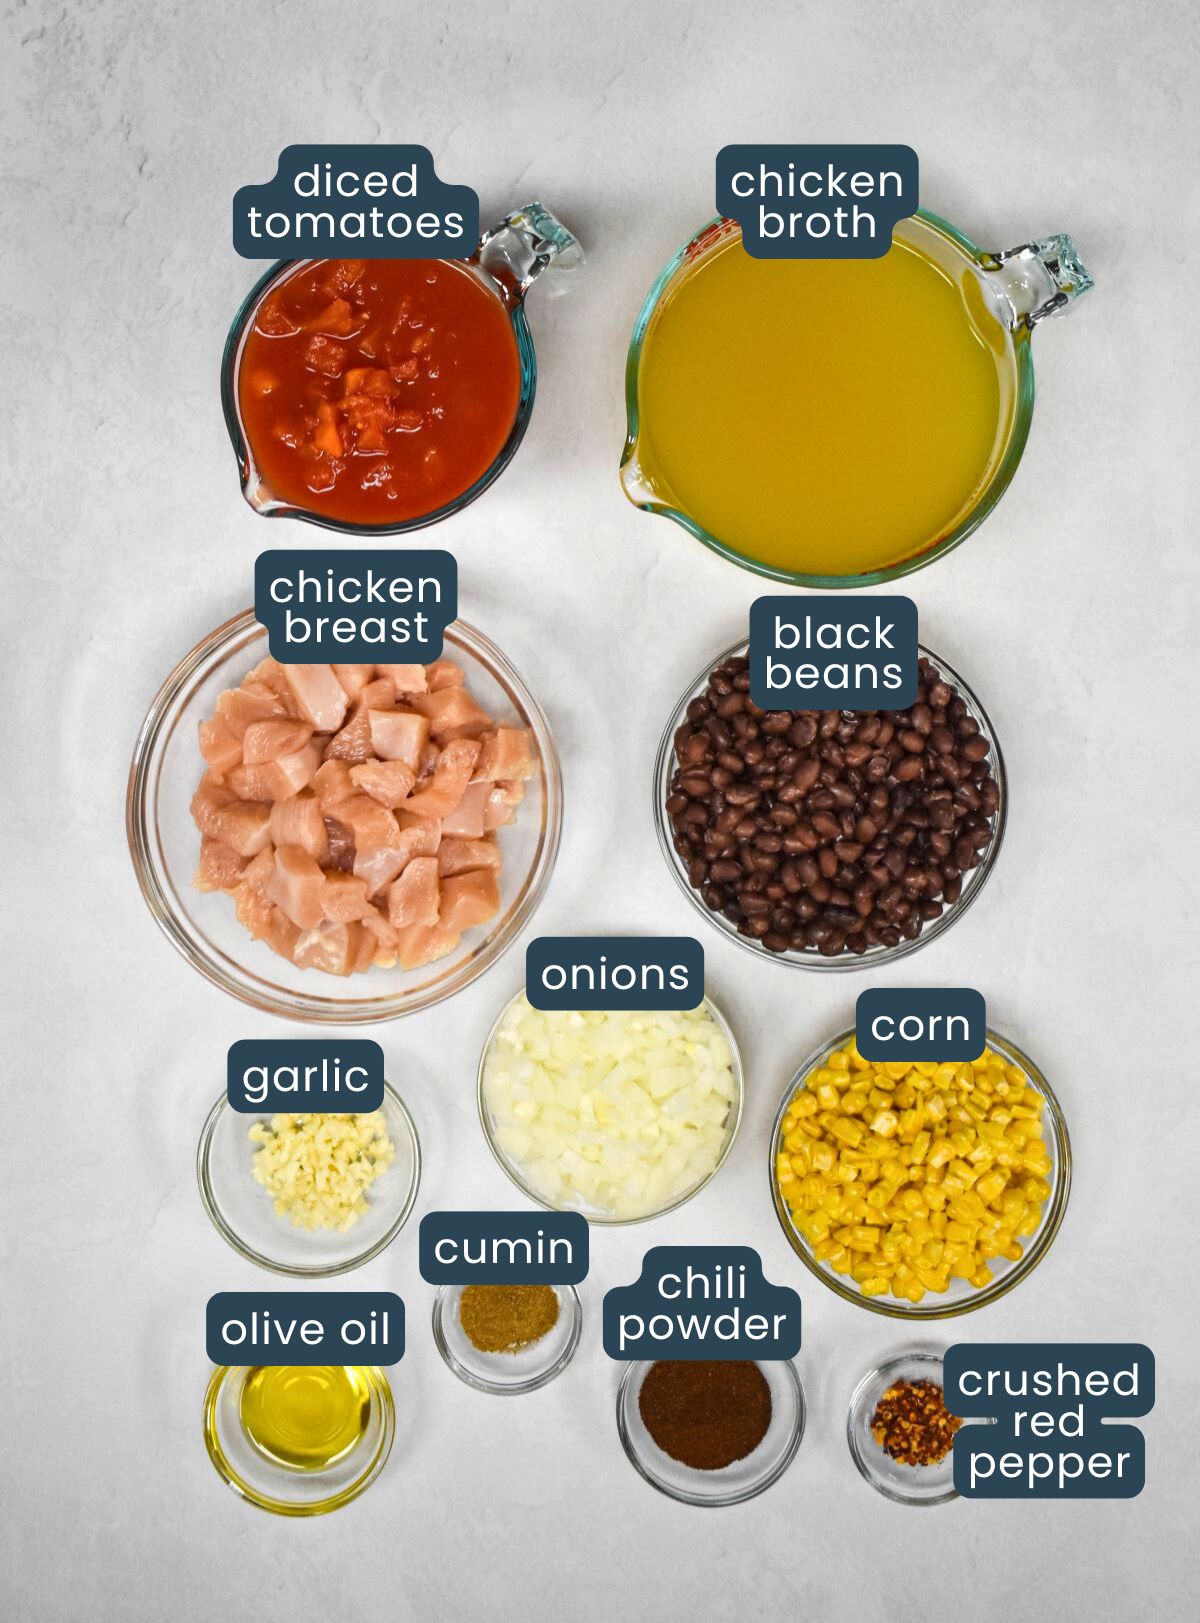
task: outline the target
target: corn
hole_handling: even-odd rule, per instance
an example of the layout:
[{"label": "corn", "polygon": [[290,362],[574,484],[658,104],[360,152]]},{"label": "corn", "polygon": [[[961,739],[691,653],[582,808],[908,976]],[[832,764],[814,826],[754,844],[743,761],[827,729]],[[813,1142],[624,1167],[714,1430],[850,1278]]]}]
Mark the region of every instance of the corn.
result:
[{"label": "corn", "polygon": [[776,1184],[798,1230],[810,1242],[814,1259],[850,1279],[865,1296],[889,1295],[916,1304],[929,1292],[943,1294],[956,1278],[979,1290],[992,1281],[992,1262],[1019,1262],[1024,1244],[1041,1226],[1043,1205],[1050,1195],[1053,1164],[1042,1126],[1043,1100],[1021,1071],[987,1049],[975,1063],[871,1065],[852,1043],[831,1053],[797,1090],[784,1113],[781,1148],[775,1162]]}]

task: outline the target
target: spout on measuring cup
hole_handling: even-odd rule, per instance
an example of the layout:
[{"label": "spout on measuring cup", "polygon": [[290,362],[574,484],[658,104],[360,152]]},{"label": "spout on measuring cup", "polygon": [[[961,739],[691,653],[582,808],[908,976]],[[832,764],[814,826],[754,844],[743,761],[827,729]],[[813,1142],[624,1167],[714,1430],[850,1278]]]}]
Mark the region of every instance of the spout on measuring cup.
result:
[{"label": "spout on measuring cup", "polygon": [[1012,249],[990,253],[983,258],[984,270],[995,279],[1011,312],[1011,325],[1032,328],[1045,317],[1063,313],[1071,303],[1094,287],[1094,280],[1080,260],[1072,239],[1067,234],[1056,234],[1026,243]]},{"label": "spout on measuring cup", "polygon": [[572,232],[539,202],[530,202],[502,219],[485,233],[480,244],[478,259],[480,265],[515,303],[521,301],[532,284],[551,266],[557,271],[570,271],[585,263],[582,247]]}]

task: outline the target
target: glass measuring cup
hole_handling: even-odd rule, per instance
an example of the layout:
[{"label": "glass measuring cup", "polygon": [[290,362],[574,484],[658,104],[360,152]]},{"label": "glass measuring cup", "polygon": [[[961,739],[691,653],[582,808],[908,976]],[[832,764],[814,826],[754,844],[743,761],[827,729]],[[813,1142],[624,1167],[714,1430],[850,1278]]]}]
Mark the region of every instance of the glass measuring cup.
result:
[{"label": "glass measuring cup", "polygon": [[278,285],[314,260],[281,260],[266,271],[239,308],[226,339],[221,370],[221,400],[228,432],[238,463],[242,493],[252,509],[266,517],[290,517],[343,533],[372,536],[404,533],[436,523],[467,506],[494,482],[515,454],[528,427],[536,391],[536,355],[523,304],[530,287],[552,264],[557,269],[573,269],[583,263],[583,251],[573,234],[539,202],[532,202],[508,215],[486,232],[470,260],[452,262],[471,276],[496,301],[511,325],[519,366],[519,393],[510,431],[490,465],[466,488],[426,513],[377,523],[343,519],[280,496],[269,484],[257,462],[240,401],[240,370],[247,341],[261,305]]},{"label": "glass measuring cup", "polygon": [[[817,565],[813,554],[837,548],[810,544],[804,530],[814,528],[800,482],[776,515],[756,514],[757,544],[749,547],[732,510],[740,497],[746,511],[761,501],[761,488],[748,476],[738,491],[736,466],[727,474],[726,501],[708,504],[720,514],[709,523],[696,510],[706,502],[673,487],[656,454],[655,405],[647,412],[647,349],[660,341],[666,313],[678,324],[676,297],[684,289],[695,304],[700,273],[709,273],[740,239],[740,226],[728,219],[713,219],[676,254],[650,290],[635,324],[626,367],[627,434],[621,465],[621,483],[630,501],[643,510],[668,516],[715,552],[760,575],[799,586],[847,588],[890,581],[924,566],[963,541],[993,509],[1014,474],[1029,433],[1034,395],[1031,337],[1037,322],[1061,311],[1093,285],[1068,236],[1046,237],[1003,252],[985,252],[937,215],[921,210],[896,225],[892,239],[913,263],[925,262],[961,301],[959,320],[965,333],[969,325],[985,351],[994,348],[995,433],[985,421],[987,448],[949,513],[914,538],[890,537],[878,546],[879,562],[862,561],[869,549],[848,543],[846,568]],[[702,338],[720,362],[698,381],[715,398],[739,365],[734,335],[744,312],[731,310],[727,330],[710,318]],[[849,440],[819,473],[831,493],[852,487],[859,473],[857,446]],[[803,424],[797,437],[763,445],[763,459],[784,488],[791,473],[792,455],[804,438]],[[828,302],[796,307],[795,322],[820,339],[834,324]],[[822,290],[864,274],[856,267],[881,265],[883,261],[824,261]],[[817,262],[749,261],[762,280]],[[881,534],[895,521],[885,492],[877,507]],[[807,418],[814,440],[820,403]],[[726,447],[714,442],[709,462],[714,465]],[[878,441],[865,437],[862,444],[877,454]],[[859,308],[870,307],[859,282]],[[762,544],[763,530],[772,530],[771,544]],[[658,394],[660,420],[668,417]],[[767,410],[781,409],[768,397]],[[778,364],[771,356],[763,372]],[[788,379],[776,379],[785,393]]]}]

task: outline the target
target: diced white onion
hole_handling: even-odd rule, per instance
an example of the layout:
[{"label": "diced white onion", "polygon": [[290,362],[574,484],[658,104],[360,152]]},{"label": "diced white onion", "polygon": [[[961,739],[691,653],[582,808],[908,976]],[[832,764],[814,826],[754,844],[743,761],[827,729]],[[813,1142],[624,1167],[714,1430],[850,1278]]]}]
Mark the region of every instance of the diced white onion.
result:
[{"label": "diced white onion", "polygon": [[629,1219],[646,1216],[671,1205],[711,1174],[722,1154],[738,1091],[729,1044],[704,1003],[691,1011],[537,1011],[522,996],[507,1009],[484,1062],[483,1097],[497,1145],[532,1188],[550,1204],[610,1218]]}]

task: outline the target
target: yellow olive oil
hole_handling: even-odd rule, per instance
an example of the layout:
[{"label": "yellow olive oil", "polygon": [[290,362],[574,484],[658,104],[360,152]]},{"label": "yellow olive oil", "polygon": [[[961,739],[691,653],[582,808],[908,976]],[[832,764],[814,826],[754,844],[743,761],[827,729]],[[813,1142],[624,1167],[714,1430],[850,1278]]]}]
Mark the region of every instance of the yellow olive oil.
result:
[{"label": "yellow olive oil", "polygon": [[665,294],[647,328],[638,372],[639,462],[655,493],[742,557],[788,573],[838,577],[883,571],[925,551],[965,521],[991,481],[1013,430],[1017,389],[1016,359],[1008,331],[985,301],[979,276],[969,261],[924,228],[905,241],[900,228],[887,255],[875,260],[761,260],[750,257],[737,234],[699,257]]},{"label": "yellow olive oil", "polygon": [[356,1367],[330,1366],[288,1366],[280,1367],[253,1367],[247,1374],[240,1396],[240,1416],[245,1433],[254,1446],[271,1461],[294,1470],[321,1470],[349,1454],[363,1435],[370,1419],[370,1389],[363,1371]]}]

